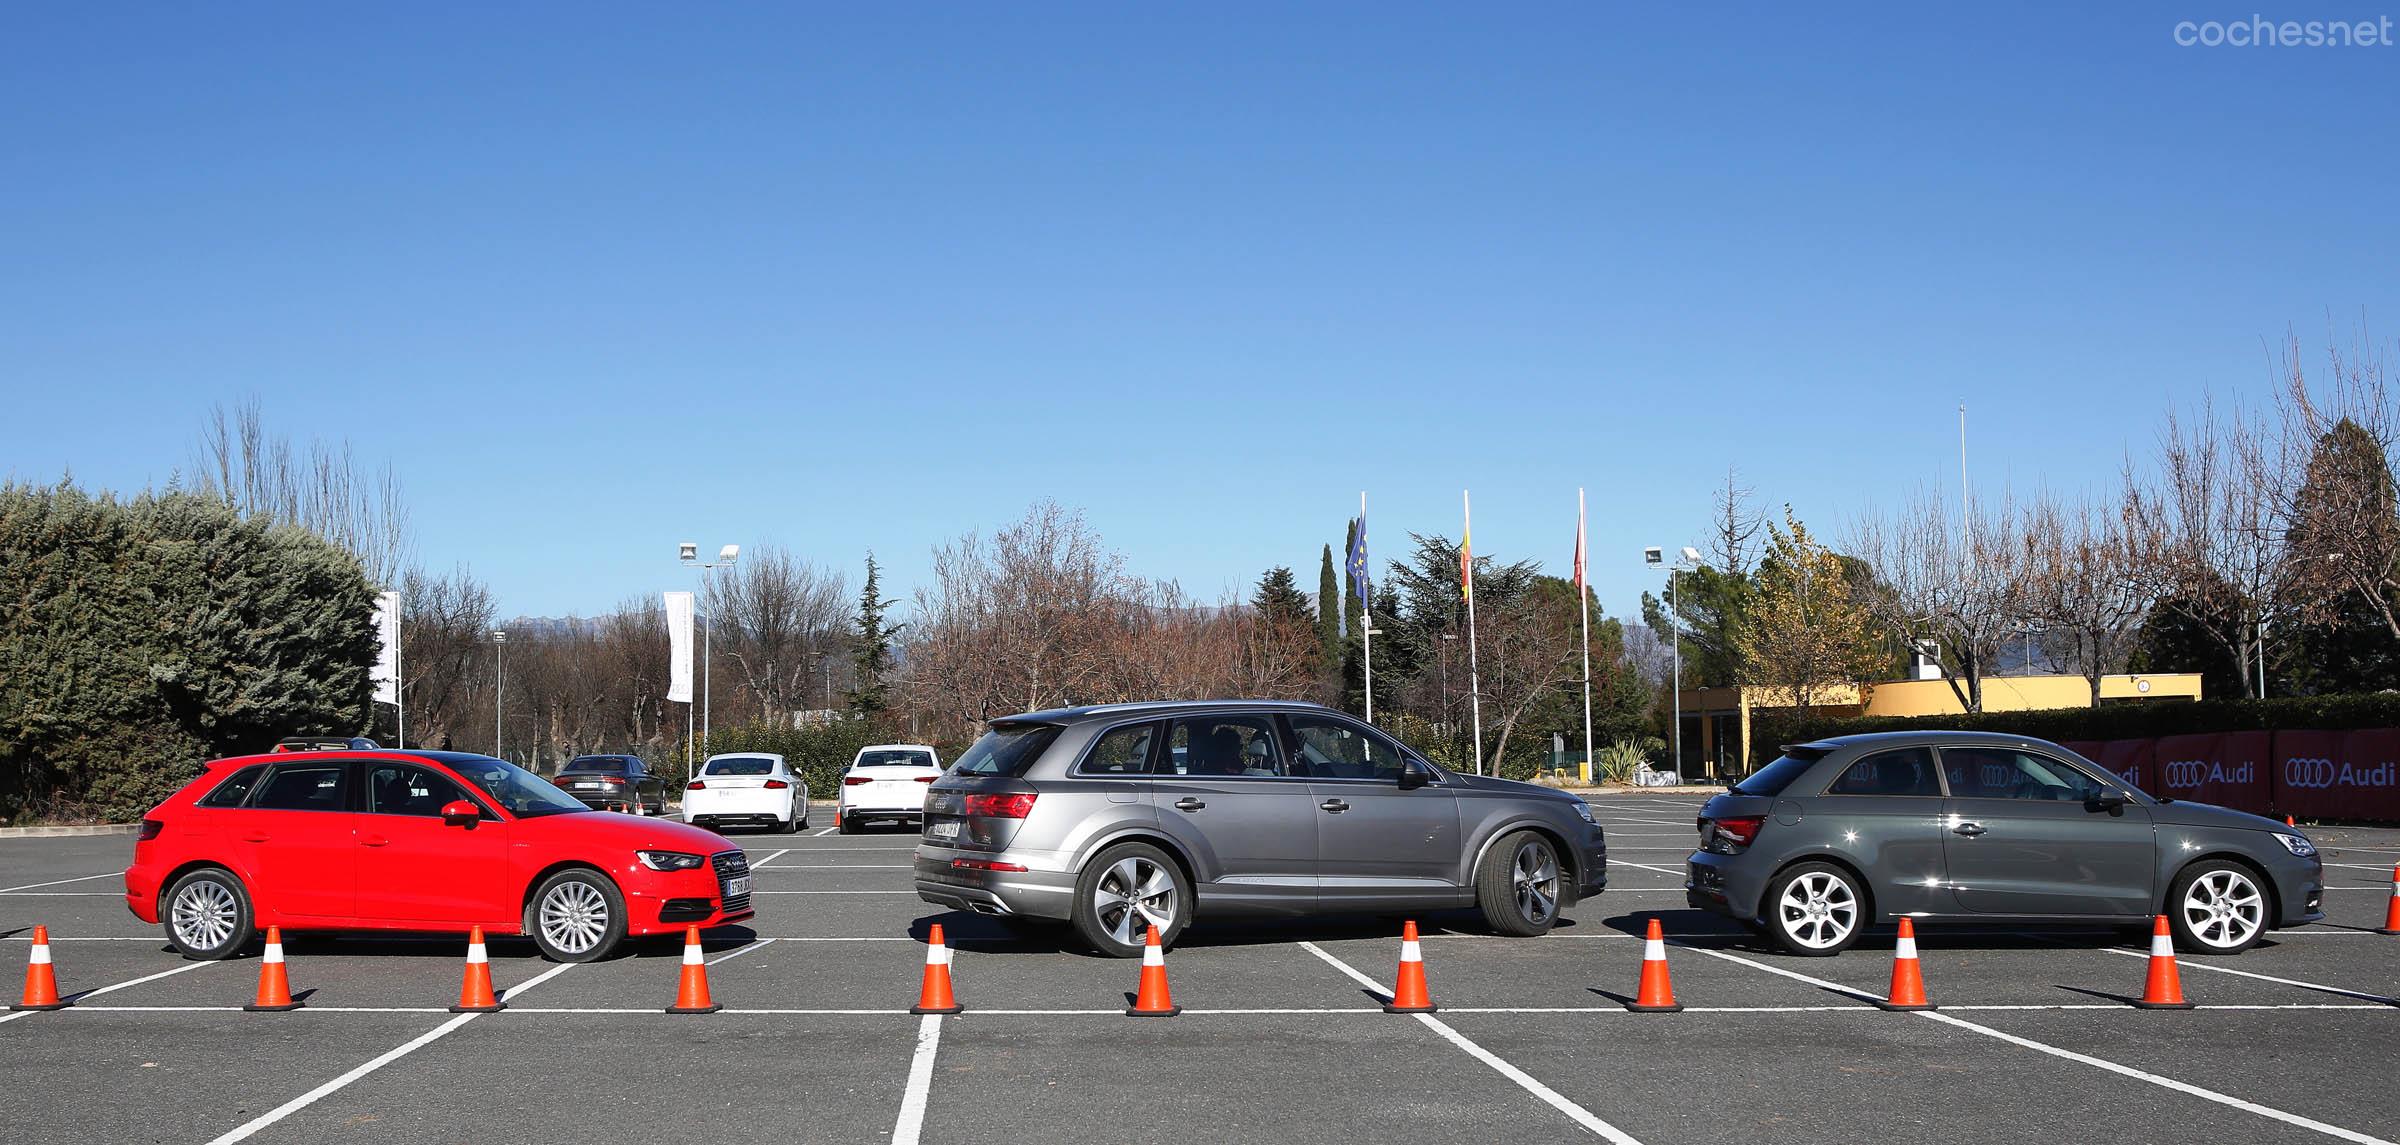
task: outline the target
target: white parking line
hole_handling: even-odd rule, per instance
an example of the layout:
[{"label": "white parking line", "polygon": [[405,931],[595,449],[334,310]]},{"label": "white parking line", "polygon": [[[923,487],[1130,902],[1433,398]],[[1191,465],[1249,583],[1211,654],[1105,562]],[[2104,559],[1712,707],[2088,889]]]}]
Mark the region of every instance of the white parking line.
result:
[{"label": "white parking line", "polygon": [[816,870],[871,869],[888,870],[913,870],[913,864],[788,864],[774,869],[781,871]]},{"label": "white parking line", "polygon": [[813,832],[810,837],[822,837],[832,833],[839,828],[838,822],[835,824]]},{"label": "white parking line", "polygon": [[[2243,977],[2356,998],[2392,1006],[2400,1006],[2400,999],[2318,983],[2278,977],[2216,965],[2196,960],[2178,959],[2178,964],[2183,967]],[[2102,948],[2103,952],[2131,957],[2148,958],[2148,951],[2137,952],[2119,948]]]},{"label": "white parking line", "polygon": [[21,892],[10,891],[0,893],[12,897],[103,897],[120,898],[124,897],[122,892],[55,892],[43,891]]},{"label": "white parking line", "polygon": [[791,852],[792,848],[787,848],[774,852],[756,863],[750,865],[750,870],[754,871],[765,868],[776,859]]},{"label": "white parking line", "polygon": [[715,965],[750,952],[779,940],[772,938],[759,939],[713,958],[704,961],[704,965]]},{"label": "white parking line", "polygon": [[1679,870],[1615,859],[1612,857],[1609,863],[1613,866],[1620,866],[1631,867],[1666,874],[1680,876],[1687,872]]},{"label": "white parking line", "polygon": [[[215,964],[208,962],[193,962],[164,971],[64,996],[70,1002],[79,1003],[85,999],[99,996]],[[0,1015],[0,1024],[43,1012],[68,1012],[73,1010],[71,1005],[68,1011],[17,1011]]]},{"label": "white parking line", "polygon": [[[1487,1050],[1429,1014],[1416,1014],[1415,1018],[1445,1039],[1564,1114],[1586,1129],[1617,1145],[1642,1145],[1639,1141]],[[1388,988],[1312,943],[1303,941],[1299,946],[1387,999],[1392,995]]]},{"label": "white parking line", "polygon": [[2326,862],[2323,866],[2341,868],[2365,870],[2382,871],[2390,869],[2382,865],[2358,864]]},{"label": "white parking line", "polygon": [[891,1136],[892,1145],[918,1145],[926,1109],[933,1068],[938,1049],[942,1026],[942,1015],[928,1014],[922,1017],[918,1028],[917,1043],[908,1073],[901,1106]]},{"label": "white parking line", "polygon": [[[1885,1012],[1865,1005],[1686,1006],[1682,1012],[1733,1015],[1811,1013],[1842,1014],[1881,1019]],[[1386,1017],[1378,1006],[1318,1007],[1185,1008],[1184,1016],[1285,1016],[1348,1015]],[[717,1012],[721,1015],[910,1017],[908,1009],[895,1008],[728,1007]],[[1621,1005],[1560,1007],[1442,1007],[1443,1014],[1631,1016]],[[1943,1004],[1944,1012],[2101,1011],[2129,1015],[2128,1006],[2113,1003]],[[2369,1011],[2391,1013],[2393,1008],[2380,1003],[2273,1003],[2206,1005],[2201,1009],[2237,1011]],[[55,1013],[243,1013],[243,1006],[222,1005],[118,1005],[76,1006]],[[658,1007],[536,1007],[511,1005],[502,1020],[521,1021],[525,1015],[574,1015],[657,1016]],[[1123,1008],[995,1009],[979,1007],[972,1012],[983,1017],[1006,1016],[1041,1017],[1122,1016]],[[447,1008],[310,1005],[295,1014],[447,1014]]]},{"label": "white parking line", "polygon": [[14,887],[0,888],[0,893],[6,893],[30,890],[37,888],[98,879],[122,877],[123,872],[109,872],[98,874],[23,885]]},{"label": "white parking line", "polygon": [[[386,1052],[210,1141],[207,1145],[227,1145],[244,1140],[333,1093],[428,1044],[485,1015],[481,1012],[458,1015],[411,1040]],[[569,963],[559,965],[505,991],[503,997],[512,998],[579,964]]]},{"label": "white parking line", "polygon": [[[2362,1145],[2394,1145],[2393,1142],[2115,1062],[2016,1035],[1935,1011],[1914,1011],[1912,1015],[1984,1035],[2040,1053],[2083,1064],[2289,1124]],[[1678,944],[1679,948],[1693,950],[1702,954],[1872,1002],[1877,998],[1869,992],[1715,950]]]}]

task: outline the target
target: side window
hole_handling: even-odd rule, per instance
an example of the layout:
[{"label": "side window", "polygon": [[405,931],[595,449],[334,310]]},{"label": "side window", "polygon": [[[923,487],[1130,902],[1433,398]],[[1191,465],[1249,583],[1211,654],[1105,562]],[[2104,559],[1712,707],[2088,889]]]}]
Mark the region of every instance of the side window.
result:
[{"label": "side window", "polygon": [[370,813],[438,817],[443,806],[451,802],[468,799],[466,793],[453,781],[426,768],[414,765],[378,763],[370,766],[367,772],[367,809]]},{"label": "side window", "polygon": [[242,767],[225,779],[211,792],[197,801],[197,805],[214,808],[237,807],[242,803],[266,769],[265,764]]},{"label": "side window", "polygon": [[1157,726],[1154,722],[1112,728],[1098,738],[1077,769],[1079,775],[1139,775],[1148,772],[1152,745],[1157,736]]},{"label": "side window", "polygon": [[1869,754],[1852,763],[1825,791],[1828,796],[1941,796],[1941,791],[1936,778],[1933,756],[1928,748],[1918,747]]},{"label": "side window", "polygon": [[350,767],[339,762],[327,764],[289,765],[278,768],[269,776],[251,806],[263,809],[324,811],[347,811],[347,779]]},{"label": "side window", "polygon": [[1294,774],[1283,765],[1271,717],[1226,715],[1191,717],[1174,721],[1168,742],[1168,756],[1158,773],[1210,777],[1286,778]]},{"label": "side window", "polygon": [[1302,764],[1309,775],[1316,778],[1397,781],[1406,765],[1398,747],[1388,740],[1350,724],[1321,716],[1297,715],[1289,718]]},{"label": "side window", "polygon": [[2006,748],[1945,748],[1942,753],[1944,771],[1954,796],[1964,798],[2011,799],[2084,802],[2105,793],[2108,789],[2082,771],[2054,758]]}]

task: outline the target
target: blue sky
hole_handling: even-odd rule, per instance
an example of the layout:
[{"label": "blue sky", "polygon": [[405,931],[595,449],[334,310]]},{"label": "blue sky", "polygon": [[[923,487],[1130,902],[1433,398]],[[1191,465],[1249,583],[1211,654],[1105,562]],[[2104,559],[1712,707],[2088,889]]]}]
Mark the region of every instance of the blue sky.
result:
[{"label": "blue sky", "polygon": [[[2152,441],[2164,406],[2212,390],[2264,394],[2274,342],[2293,329],[2314,345],[2400,314],[2393,124],[2400,48],[2178,48],[2175,22],[2251,15],[2190,5],[2034,9],[1359,5],[768,7],[518,5],[472,8],[254,5],[107,11],[71,6],[17,12],[0,72],[7,177],[0,180],[0,473],[129,489],[169,477],[210,405],[256,395],[281,429],[347,436],[365,458],[393,460],[410,491],[425,565],[470,564],[515,615],[585,612],[687,582],[672,545],[773,542],[851,569],[873,548],[903,594],[925,578],[930,546],[1052,498],[1081,509],[1134,570],[1213,597],[1286,562],[1312,587],[1316,557],[1368,489],[1382,557],[1413,531],[1456,533],[1459,489],[1475,490],[1477,552],[1567,567],[1576,486],[1590,489],[1594,581],[1613,614],[1636,603],[1641,545],[1697,543],[1725,466],[1830,534],[1868,504],[1956,481],[1955,404],[1970,404],[1976,484],[2096,488]],[[2379,15],[2372,7],[2260,7],[2269,20]]]}]

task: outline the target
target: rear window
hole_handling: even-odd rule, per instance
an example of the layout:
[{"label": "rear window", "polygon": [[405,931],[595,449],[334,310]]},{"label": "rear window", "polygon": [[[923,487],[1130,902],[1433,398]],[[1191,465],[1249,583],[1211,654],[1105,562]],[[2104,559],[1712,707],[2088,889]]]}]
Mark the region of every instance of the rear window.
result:
[{"label": "rear window", "polygon": [[851,767],[892,766],[936,766],[936,761],[931,753],[917,750],[873,750],[862,752]]},{"label": "rear window", "polygon": [[623,757],[609,756],[592,756],[573,759],[562,769],[562,773],[592,773],[623,774],[626,770],[626,761]]},{"label": "rear window", "polygon": [[1773,796],[1778,795],[1823,757],[1819,752],[1801,749],[1780,757],[1728,789],[1734,793],[1761,796]]},{"label": "rear window", "polygon": [[266,769],[265,765],[252,765],[239,769],[219,783],[217,787],[198,801],[198,805],[210,807],[234,807],[240,805]]},{"label": "rear window", "polygon": [[704,775],[733,777],[750,776],[765,776],[773,773],[775,763],[770,759],[755,757],[736,757],[710,761],[704,768]]},{"label": "rear window", "polygon": [[1023,724],[995,727],[973,745],[951,768],[951,774],[989,776],[1020,776],[1057,737],[1061,729],[1055,725]]}]

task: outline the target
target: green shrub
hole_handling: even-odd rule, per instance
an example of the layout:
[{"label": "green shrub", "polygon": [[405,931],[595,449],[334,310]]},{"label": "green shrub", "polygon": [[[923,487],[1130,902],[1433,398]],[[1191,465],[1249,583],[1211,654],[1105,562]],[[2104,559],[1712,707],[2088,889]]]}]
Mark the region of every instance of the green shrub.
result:
[{"label": "green shrub", "polygon": [[2400,727],[2400,693],[2385,692],[2359,695],[2125,703],[2096,707],[1909,717],[1809,717],[1766,712],[1754,721],[1753,753],[1769,759],[1778,745],[1867,732],[1934,729],[2002,732],[2057,742],[2147,738],[2175,735],[2261,730],[2343,730]]},{"label": "green shrub", "polygon": [[[731,752],[759,752],[783,755],[789,766],[806,780],[811,799],[831,800],[839,793],[840,777],[861,748],[875,743],[894,742],[876,723],[861,718],[803,727],[755,724],[713,730],[698,758]],[[659,761],[661,768],[674,776],[683,777],[684,761],[679,753],[673,761]],[[944,752],[944,763],[952,762],[956,756]]]}]

